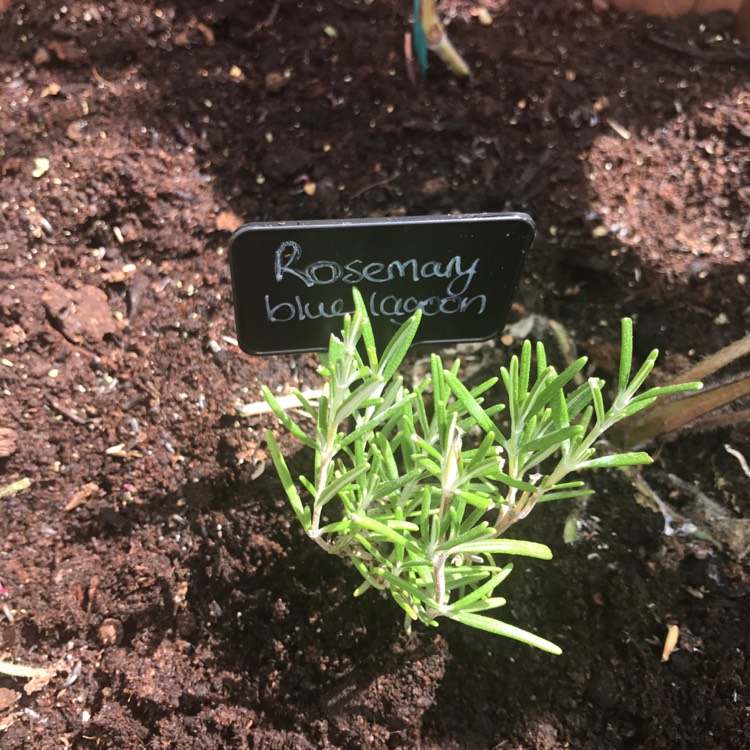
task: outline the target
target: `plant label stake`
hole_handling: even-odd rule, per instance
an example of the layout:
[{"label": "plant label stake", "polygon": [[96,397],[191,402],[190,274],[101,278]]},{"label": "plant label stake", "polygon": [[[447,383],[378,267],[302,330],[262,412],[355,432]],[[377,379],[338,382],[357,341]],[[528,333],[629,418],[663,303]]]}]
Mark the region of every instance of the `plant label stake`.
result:
[{"label": "plant label stake", "polygon": [[495,336],[503,327],[535,229],[531,217],[520,213],[484,213],[462,215],[296,222],[266,222],[243,225],[231,238],[229,249],[238,339],[241,349],[253,356],[326,350],[331,333],[340,332],[344,314],[352,312],[352,287],[357,287],[365,300],[376,338],[386,341],[418,308],[422,310],[422,323],[414,343],[443,343],[481,341]]}]

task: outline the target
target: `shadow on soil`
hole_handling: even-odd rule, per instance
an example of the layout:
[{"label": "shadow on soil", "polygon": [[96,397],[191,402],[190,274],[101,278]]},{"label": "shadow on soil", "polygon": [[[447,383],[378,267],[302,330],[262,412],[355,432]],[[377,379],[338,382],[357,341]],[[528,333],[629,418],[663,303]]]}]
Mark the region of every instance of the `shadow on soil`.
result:
[{"label": "shadow on soil", "polygon": [[[728,30],[718,18],[700,31],[695,20],[646,22],[640,17],[592,12],[588,5],[511,3],[498,10],[489,29],[457,18],[450,33],[475,68],[471,82],[456,81],[434,60],[427,81],[416,89],[407,80],[401,55],[408,10],[402,1],[297,5],[283,1],[270,7],[234,0],[208,5],[182,1],[155,15],[117,20],[105,9],[87,23],[62,14],[54,3],[16,11],[25,24],[6,27],[5,34],[27,34],[29,58],[37,48],[33,31],[53,19],[55,53],[48,62],[49,72],[65,85],[91,79],[119,100],[124,116],[169,153],[188,152],[215,192],[231,203],[233,214],[246,220],[297,219],[382,214],[527,210],[540,227],[523,302],[536,308],[542,296],[547,314],[580,317],[581,306],[618,298],[624,308],[632,285],[639,284],[638,304],[650,297],[651,312],[666,312],[657,337],[666,346],[680,333],[679,307],[664,302],[665,289],[679,295],[685,282],[702,286],[695,307],[721,301],[721,280],[693,264],[683,278],[654,278],[645,262],[621,251],[618,240],[638,236],[626,204],[620,216],[602,216],[587,170],[593,144],[602,139],[621,139],[624,162],[635,161],[648,171],[648,149],[628,150],[629,134],[644,134],[658,142],[669,124],[704,105],[705,69],[714,70],[710,85],[732,91],[744,58],[726,41],[727,60],[714,62],[699,50]],[[65,143],[73,112],[66,102],[49,97],[40,106],[51,139]],[[149,206],[118,206],[116,181],[136,179],[124,168],[113,171],[113,217],[127,209],[154,222],[162,220]],[[623,173],[623,197],[627,204],[656,199],[637,192],[635,167]],[[679,213],[681,206],[673,184],[665,185],[657,200]],[[741,232],[747,218],[735,199],[721,196]],[[11,136],[5,150],[15,157],[26,149],[22,135]],[[675,179],[702,179],[687,162],[676,166]],[[135,258],[150,253],[146,244],[125,243],[125,256]],[[725,342],[740,335],[741,320],[718,331]],[[727,147],[743,138],[740,124],[725,132]],[[102,242],[95,221],[89,228],[93,248]],[[722,263],[720,254],[699,261],[712,269]],[[368,132],[367,154],[361,152],[360,132]],[[584,289],[560,297],[552,289]],[[205,243],[226,241],[220,232]],[[313,195],[302,190],[306,182],[314,185]],[[627,164],[608,165],[616,174]]]}]

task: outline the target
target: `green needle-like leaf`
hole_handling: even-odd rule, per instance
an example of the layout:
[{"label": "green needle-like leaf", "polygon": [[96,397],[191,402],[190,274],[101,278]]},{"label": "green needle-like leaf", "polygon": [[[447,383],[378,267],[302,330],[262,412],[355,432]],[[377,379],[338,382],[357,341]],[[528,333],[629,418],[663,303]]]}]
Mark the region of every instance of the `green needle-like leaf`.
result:
[{"label": "green needle-like leaf", "polygon": [[[469,473],[475,469],[480,463],[484,461],[485,457],[492,447],[493,443],[492,435],[487,434],[484,438],[479,447],[473,451],[468,451],[465,453],[466,473]],[[496,461],[496,456],[492,459]]]},{"label": "green needle-like leaf", "polygon": [[369,364],[373,372],[377,371],[378,365],[377,351],[372,327],[363,298],[358,289],[354,288],[352,291],[355,308],[360,314],[363,321],[361,329]]},{"label": "green needle-like leaf", "polygon": [[435,421],[438,427],[438,433],[441,449],[446,450],[448,419],[446,413],[446,404],[448,397],[446,390],[441,359],[434,353],[431,357],[431,364],[433,395],[433,405],[435,417]]},{"label": "green needle-like leaf", "polygon": [[397,414],[407,407],[412,398],[412,395],[408,395],[384,411],[376,413],[376,416],[359,426],[343,439],[341,445],[343,447],[360,440],[365,436],[373,432],[377,426],[388,420],[393,416]]},{"label": "green needle-like leaf", "polygon": [[315,449],[317,444],[295,423],[291,419],[278,402],[268,387],[262,386],[261,391],[264,398],[273,412],[290,432],[304,443],[308,447]]},{"label": "green needle-like leaf", "polygon": [[691,382],[651,388],[633,399],[634,403],[642,400],[659,398],[667,396],[671,396],[682,393],[698,391],[702,389],[703,384],[699,382]]},{"label": "green needle-like leaf", "polygon": [[437,464],[425,456],[421,455],[415,455],[415,459],[416,463],[432,476],[439,479],[442,475],[442,467]]},{"label": "green needle-like leaf", "polygon": [[579,425],[571,425],[552,432],[547,435],[540,437],[523,444],[520,448],[525,452],[541,452],[547,450],[550,446],[558,445],[565,441],[580,435],[585,430]]},{"label": "green needle-like leaf", "polygon": [[460,545],[475,541],[480,537],[490,537],[492,532],[488,530],[489,525],[486,521],[464,533],[454,538],[450,539],[436,547],[435,552],[454,552]]},{"label": "green needle-like leaf", "polygon": [[651,372],[658,356],[658,350],[654,349],[650,353],[637,373],[628,386],[627,392],[631,397],[643,383]]},{"label": "green needle-like leaf", "polygon": [[498,585],[509,575],[512,570],[512,565],[508,565],[489,579],[486,583],[481,586],[477,587],[474,591],[451,604],[450,611],[454,613],[465,609],[471,604],[491,594]]},{"label": "green needle-like leaf", "polygon": [[353,596],[359,596],[367,590],[367,588],[372,587],[378,590],[382,590],[386,587],[381,582],[380,583],[364,562],[356,557],[350,557],[351,561],[355,567],[365,579],[365,583],[356,589]]},{"label": "green needle-like leaf", "polygon": [[489,597],[463,607],[461,611],[466,612],[480,612],[504,606],[508,601],[503,597]]},{"label": "green needle-like leaf", "polygon": [[656,401],[656,398],[649,398],[631,402],[627,407],[620,412],[619,417],[621,420],[629,417],[645,409]]},{"label": "green needle-like leaf", "polygon": [[302,407],[313,419],[317,420],[318,416],[318,411],[302,393],[299,389],[293,388],[292,391],[293,395],[297,398],[300,403]]},{"label": "green needle-like leaf", "polygon": [[447,615],[452,619],[469,626],[522,642],[555,655],[560,655],[563,651],[555,644],[534,634],[504,622],[482,615],[466,612],[455,612]]},{"label": "green needle-like leaf", "polygon": [[601,389],[601,385],[598,379],[594,378],[589,378],[588,384],[591,391],[593,404],[597,422],[600,426],[604,423],[605,417],[605,411]]},{"label": "green needle-like leaf", "polygon": [[305,529],[308,530],[311,528],[311,515],[309,507],[304,507],[295,487],[292,478],[285,461],[272,432],[269,429],[266,433],[266,438],[271,456],[283,487],[286,493],[293,510]]},{"label": "green needle-like leaf", "polygon": [[416,610],[406,600],[398,591],[392,589],[391,594],[393,598],[412,620],[416,620],[420,618]]},{"label": "green needle-like leaf", "polygon": [[422,472],[418,470],[414,470],[406,474],[390,481],[378,483],[371,499],[376,500],[390,495],[398,491],[411,482],[416,482],[422,476]]},{"label": "green needle-like leaf", "polygon": [[546,545],[537,543],[511,539],[491,539],[493,540],[472,541],[453,548],[451,553],[472,554],[504,554],[519,555],[547,560],[552,559],[552,552]]},{"label": "green needle-like leaf", "polygon": [[508,486],[525,492],[534,493],[537,491],[536,487],[528,482],[518,479],[500,471],[498,474],[500,481]]},{"label": "green needle-like leaf", "polygon": [[369,464],[365,463],[354,468],[330,482],[316,499],[315,506],[320,507],[326,504],[344,489],[351,484],[360,476],[369,470]]},{"label": "green needle-like leaf", "polygon": [[375,375],[372,379],[364,383],[347,397],[341,406],[336,411],[333,418],[338,423],[344,422],[347,419],[356,411],[363,407],[368,401],[372,395],[382,388],[383,380]]},{"label": "green needle-like leaf", "polygon": [[639,465],[644,465],[652,463],[652,460],[648,454],[644,452],[633,452],[604,456],[588,460],[583,463],[580,468],[584,469],[603,468],[610,468]]},{"label": "green needle-like leaf", "polygon": [[569,420],[573,420],[591,403],[592,397],[591,390],[587,381],[573,391],[574,392],[566,397],[566,408]]},{"label": "green needle-like leaf", "polygon": [[402,590],[408,593],[413,599],[422,603],[423,605],[437,609],[438,605],[426,592],[404,579],[383,568],[376,568],[375,574],[386,580],[396,590]]},{"label": "green needle-like leaf", "polygon": [[519,369],[518,394],[519,398],[524,398],[527,396],[531,367],[531,354],[532,350],[531,341],[525,340],[522,346],[522,350]]},{"label": "green needle-like leaf", "polygon": [[386,382],[394,375],[403,360],[413,340],[422,317],[422,312],[419,308],[415,314],[402,325],[386,347],[379,365],[379,373]]},{"label": "green needle-like leaf", "polygon": [[496,492],[490,493],[487,492],[482,494],[468,490],[459,489],[455,491],[455,497],[464,501],[474,507],[485,510],[489,510],[493,506],[496,499]]},{"label": "green needle-like leaf", "polygon": [[352,515],[352,522],[359,527],[379,534],[390,541],[396,544],[405,546],[409,545],[409,541],[392,527],[370,517],[357,515]]},{"label": "green needle-like leaf", "polygon": [[336,366],[341,360],[345,353],[345,348],[344,343],[333,334],[331,334],[329,340],[328,354],[326,363],[327,369],[334,370]]},{"label": "green needle-like leaf", "polygon": [[347,519],[326,525],[320,529],[320,534],[330,534],[337,533],[342,534],[350,529],[352,525],[351,520]]},{"label": "green needle-like leaf", "polygon": [[538,498],[538,502],[547,502],[564,499],[575,498],[579,498],[592,495],[594,491],[590,489],[582,489],[578,490],[552,491],[546,491]]},{"label": "green needle-like leaf", "polygon": [[485,431],[494,435],[501,444],[506,441],[498,429],[487,415],[481,406],[456,376],[448,371],[444,371],[445,380],[452,392],[462,403],[467,411]]},{"label": "green needle-like leaf", "polygon": [[618,392],[626,391],[629,381],[632,364],[633,342],[633,331],[632,320],[629,318],[623,318],[621,322],[621,346],[620,361],[618,383]]},{"label": "green needle-like leaf", "polygon": [[583,356],[570,365],[561,373],[553,377],[545,387],[538,399],[538,404],[536,411],[544,407],[551,399],[556,392],[567,385],[585,366],[588,360]]},{"label": "green needle-like leaf", "polygon": [[544,344],[541,341],[537,343],[536,349],[537,365],[537,379],[541,380],[544,374],[547,370],[547,362]]}]

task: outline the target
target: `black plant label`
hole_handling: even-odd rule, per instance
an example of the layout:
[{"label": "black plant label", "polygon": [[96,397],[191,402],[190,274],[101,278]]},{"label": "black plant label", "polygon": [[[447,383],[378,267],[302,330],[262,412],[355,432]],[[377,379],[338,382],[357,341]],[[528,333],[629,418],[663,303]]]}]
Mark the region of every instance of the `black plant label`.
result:
[{"label": "black plant label", "polygon": [[331,333],[340,333],[343,315],[353,310],[351,287],[359,288],[369,312],[378,347],[382,349],[399,326],[419,308],[424,314],[414,343],[444,343],[482,341],[495,336],[503,327],[535,229],[530,217],[519,212],[418,217],[244,224],[231,238],[229,249],[238,341],[242,349],[252,355],[265,355],[326,350]]}]

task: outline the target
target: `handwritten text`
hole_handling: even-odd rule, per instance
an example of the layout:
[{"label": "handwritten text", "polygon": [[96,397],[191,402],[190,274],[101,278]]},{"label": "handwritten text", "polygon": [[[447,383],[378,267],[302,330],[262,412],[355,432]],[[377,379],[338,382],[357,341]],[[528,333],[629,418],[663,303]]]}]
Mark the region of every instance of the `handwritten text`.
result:
[{"label": "handwritten text", "polygon": [[[396,322],[401,318],[411,315],[419,309],[425,316],[452,315],[469,312],[478,315],[484,314],[488,297],[484,294],[469,295],[469,288],[478,270],[479,257],[468,263],[459,255],[452,256],[447,261],[407,259],[379,262],[356,259],[341,263],[331,260],[318,260],[306,265],[302,264],[302,247],[295,241],[284,241],[277,248],[274,261],[274,275],[277,282],[282,282],[288,277],[301,281],[306,287],[325,286],[339,282],[354,285],[366,282],[373,284],[385,284],[399,280],[416,284],[422,281],[441,279],[445,281],[444,293],[435,294],[433,284],[429,296],[404,296],[378,291],[371,292],[366,300],[370,315],[375,318],[383,317]],[[324,318],[337,318],[352,312],[350,303],[341,298],[325,301],[308,301],[298,294],[291,300],[272,300],[269,293],[264,298],[267,320],[272,323],[283,323]]]}]

